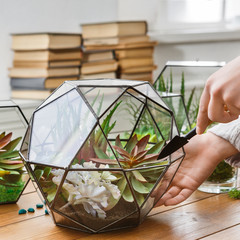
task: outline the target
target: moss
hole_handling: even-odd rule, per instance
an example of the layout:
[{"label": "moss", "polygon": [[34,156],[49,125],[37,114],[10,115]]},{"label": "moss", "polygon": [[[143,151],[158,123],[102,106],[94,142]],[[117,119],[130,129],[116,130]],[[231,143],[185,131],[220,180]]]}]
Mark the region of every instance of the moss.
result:
[{"label": "moss", "polygon": [[24,187],[24,182],[21,181],[16,184],[18,186],[10,186],[0,185],[0,204],[5,203],[7,203],[16,202],[16,201],[21,193]]},{"label": "moss", "polygon": [[225,182],[230,179],[233,178],[234,174],[234,168],[232,167],[224,161],[223,161],[219,163],[213,172],[207,180],[215,183],[220,183]]}]

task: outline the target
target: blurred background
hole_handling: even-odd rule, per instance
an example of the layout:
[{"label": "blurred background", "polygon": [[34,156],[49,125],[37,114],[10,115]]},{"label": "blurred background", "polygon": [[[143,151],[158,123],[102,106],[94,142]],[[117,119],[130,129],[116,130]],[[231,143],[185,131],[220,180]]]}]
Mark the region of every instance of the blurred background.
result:
[{"label": "blurred background", "polygon": [[232,0],[125,0],[49,0],[36,0],[32,1],[28,0],[0,0],[0,27],[1,31],[0,38],[0,98],[5,99],[10,97],[11,93],[10,81],[8,75],[8,68],[12,67],[13,52],[11,49],[11,33],[18,33],[43,32],[52,32],[81,33],[81,24],[113,21],[146,20],[148,24],[148,34],[152,40],[158,41],[158,45],[155,47],[154,56],[154,61],[157,67],[154,73],[153,79],[157,77],[167,61],[191,61],[195,60],[204,61],[229,61],[239,55],[240,49],[240,1]]}]

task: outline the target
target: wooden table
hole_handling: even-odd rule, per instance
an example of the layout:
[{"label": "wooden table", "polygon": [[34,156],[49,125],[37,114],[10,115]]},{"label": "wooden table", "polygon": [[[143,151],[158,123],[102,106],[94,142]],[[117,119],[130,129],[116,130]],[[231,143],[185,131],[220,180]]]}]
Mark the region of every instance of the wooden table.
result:
[{"label": "wooden table", "polygon": [[93,240],[113,240],[117,239],[130,240],[146,240],[169,239],[173,240],[190,239],[202,239],[207,240],[218,239],[240,239],[240,201],[230,199],[227,194],[208,194],[197,191],[187,200],[182,204],[172,207],[160,207],[153,209],[145,221],[139,227],[130,229],[98,234],[88,234],[56,226],[49,215],[45,215],[44,209],[36,209],[35,213],[29,213],[22,215],[18,215],[18,210],[22,208],[27,209],[41,202],[31,183],[29,184],[17,204],[0,205],[0,240],[32,240],[36,239],[59,240],[80,239]]}]

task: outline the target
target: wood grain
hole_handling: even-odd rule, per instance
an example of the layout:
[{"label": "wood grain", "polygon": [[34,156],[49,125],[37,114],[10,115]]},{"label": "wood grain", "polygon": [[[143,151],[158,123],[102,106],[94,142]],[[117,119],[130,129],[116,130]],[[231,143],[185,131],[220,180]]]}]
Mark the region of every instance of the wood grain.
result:
[{"label": "wood grain", "polygon": [[45,239],[52,240],[58,239],[59,240],[81,239],[92,240],[111,240],[120,239],[129,240],[138,239],[136,240],[146,239],[151,240],[162,239],[166,240],[198,239],[202,238],[207,240],[214,239],[225,239],[230,230],[224,229],[233,229],[234,234],[239,237],[240,229],[235,225],[240,224],[240,205],[238,201],[230,199],[226,194],[214,195],[197,192],[184,204],[171,208],[165,209],[161,207],[156,210],[154,208],[153,212],[139,227],[135,228],[122,230],[99,234],[89,234],[61,227],[55,226],[50,216],[44,215],[43,211],[37,211],[33,214],[28,214],[24,216],[18,215],[16,211],[18,208],[33,205],[39,198],[35,191],[34,193],[24,194],[16,205],[4,205],[0,206],[0,212],[1,222],[0,233],[1,239],[14,240],[41,240]]}]

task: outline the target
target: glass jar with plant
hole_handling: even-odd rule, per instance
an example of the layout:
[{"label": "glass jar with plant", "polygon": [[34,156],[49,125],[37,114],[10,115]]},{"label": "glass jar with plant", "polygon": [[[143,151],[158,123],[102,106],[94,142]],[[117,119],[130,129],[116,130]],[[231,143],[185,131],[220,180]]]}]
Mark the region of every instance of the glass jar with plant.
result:
[{"label": "glass jar with plant", "polygon": [[184,156],[184,152],[182,148],[177,155],[172,154],[162,159],[158,159],[160,153],[166,142],[171,140],[178,133],[173,114],[148,82],[120,80],[116,79],[103,79],[99,80],[70,81],[63,84],[34,112],[22,145],[20,153],[31,175],[38,186],[57,225],[63,226],[94,233],[135,226],[139,225],[158,201],[160,199],[154,196],[154,191],[161,189],[163,195],[168,186],[163,183],[163,177],[173,163],[176,167],[175,172],[171,172],[170,180],[174,175]]}]

